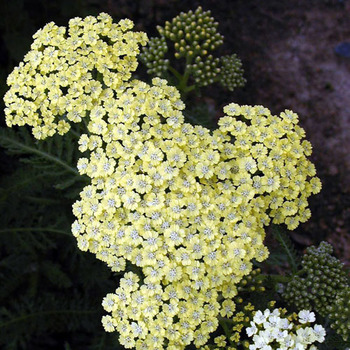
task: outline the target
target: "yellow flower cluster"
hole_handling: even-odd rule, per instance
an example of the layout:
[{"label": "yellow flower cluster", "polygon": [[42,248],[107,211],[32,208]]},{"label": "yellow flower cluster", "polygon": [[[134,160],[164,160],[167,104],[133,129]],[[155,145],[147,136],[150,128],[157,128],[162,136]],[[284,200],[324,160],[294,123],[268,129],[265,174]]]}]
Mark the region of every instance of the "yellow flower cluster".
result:
[{"label": "yellow flower cluster", "polygon": [[230,317],[236,308],[233,299],[237,293],[237,283],[252,270],[252,258],[262,262],[269,253],[263,244],[264,228],[273,217],[274,222],[284,222],[291,228],[308,218],[307,197],[319,190],[320,182],[314,176],[315,168],[305,157],[311,153],[310,143],[302,140],[305,132],[296,125],[298,116],[287,110],[279,116],[273,116],[268,109],[258,106],[253,107],[230,104],[224,108],[226,116],[220,119],[219,128],[212,133],[206,128],[185,123],[182,111],[184,105],[176,88],[167,85],[165,80],[154,78],[151,86],[137,79],[125,84],[124,88],[103,96],[99,105],[90,110],[89,135],[82,135],[78,145],[82,152],[90,150],[90,158],[81,158],[78,163],[79,172],[91,177],[91,185],[86,186],[81,193],[81,199],[74,204],[73,211],[77,219],[71,227],[80,249],[93,252],[114,271],[135,271],[125,273],[116,291],[107,295],[103,301],[103,307],[112,315],[104,316],[102,322],[107,331],[119,331],[121,344],[127,348],[146,349],[183,349],[192,342],[198,347],[205,345],[213,331],[218,327],[217,316]]},{"label": "yellow flower cluster", "polygon": [[147,41],[146,33],[129,31],[133,28],[133,22],[127,19],[115,24],[109,15],[102,13],[98,17],[74,18],[69,21],[68,31],[65,27],[60,27],[51,22],[41,29],[33,36],[34,40],[30,50],[26,55],[23,62],[8,76],[7,83],[10,87],[4,98],[6,106],[5,113],[8,126],[26,124],[32,126],[33,135],[38,139],[43,139],[57,132],[63,136],[70,128],[70,122],[77,123],[89,114],[92,108],[99,104],[100,96],[104,94],[109,94],[111,89],[117,89],[126,81],[130,79],[132,73],[137,67],[138,63],[136,57],[139,52],[139,45],[145,45]]},{"label": "yellow flower cluster", "polygon": [[232,140],[235,156],[235,161],[232,168],[232,180],[241,196],[258,196],[260,209],[271,217],[276,224],[285,223],[290,230],[294,229],[302,222],[306,222],[311,216],[307,200],[310,195],[318,193],[322,187],[319,178],[315,177],[316,172],[315,167],[307,158],[312,152],[312,146],[307,140],[303,140],[305,132],[298,124],[298,115],[287,109],[278,116],[273,116],[268,109],[261,106],[240,106],[236,104],[230,104],[223,109],[227,115],[219,120],[220,129]]}]

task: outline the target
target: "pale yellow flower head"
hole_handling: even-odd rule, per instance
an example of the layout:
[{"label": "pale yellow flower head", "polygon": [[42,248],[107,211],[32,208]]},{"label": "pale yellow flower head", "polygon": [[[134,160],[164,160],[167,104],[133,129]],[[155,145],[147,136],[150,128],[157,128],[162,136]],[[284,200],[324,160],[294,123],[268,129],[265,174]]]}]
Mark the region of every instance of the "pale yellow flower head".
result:
[{"label": "pale yellow flower head", "polygon": [[[176,89],[167,85],[166,81],[156,78],[151,86],[135,79],[108,97],[103,98],[101,104],[92,110],[88,127],[90,135],[82,135],[79,142],[81,151],[90,150],[90,157],[79,159],[78,170],[91,178],[91,184],[82,191],[80,200],[74,204],[74,213],[77,218],[72,228],[81,249],[93,252],[114,271],[128,271],[127,266],[138,266],[141,275],[126,272],[115,292],[106,296],[102,304],[109,314],[102,319],[106,331],[119,331],[121,344],[126,348],[153,349],[155,343],[161,349],[183,349],[192,342],[198,347],[205,345],[211,334],[218,326],[217,315],[231,315],[235,308],[233,299],[237,293],[237,283],[252,270],[252,259],[263,261],[269,254],[263,243],[265,235],[264,228],[271,220],[294,226],[300,221],[307,205],[307,198],[313,190],[314,174],[308,171],[309,164],[300,134],[294,131],[294,120],[285,120],[283,116],[272,116],[270,111],[260,106],[241,106],[232,104],[225,107],[226,116],[219,120],[219,129],[213,132],[205,128],[185,123],[182,111],[184,106]],[[300,201],[306,204],[300,207]]]},{"label": "pale yellow flower head", "polygon": [[83,19],[78,17],[70,20],[68,27],[60,27],[51,22],[34,34],[31,49],[25,56],[23,61],[13,71],[6,80],[10,88],[4,99],[6,106],[5,112],[7,126],[28,124],[32,129],[33,135],[40,140],[57,133],[64,135],[70,128],[71,123],[79,122],[90,113],[91,109],[100,103],[100,96],[108,93],[108,88],[117,89],[126,81],[130,79],[132,73],[137,67],[138,63],[136,57],[139,53],[139,46],[147,44],[147,34],[140,32],[132,32],[133,24],[131,20],[124,20],[114,23],[109,15],[102,13],[98,17],[89,16]]}]

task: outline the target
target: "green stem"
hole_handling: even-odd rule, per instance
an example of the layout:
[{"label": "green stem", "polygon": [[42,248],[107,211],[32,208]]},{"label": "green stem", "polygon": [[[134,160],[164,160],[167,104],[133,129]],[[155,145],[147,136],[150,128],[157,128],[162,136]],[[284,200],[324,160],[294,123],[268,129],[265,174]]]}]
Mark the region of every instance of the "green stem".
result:
[{"label": "green stem", "polygon": [[57,157],[51,155],[33,147],[28,146],[9,137],[3,135],[4,139],[9,143],[14,145],[20,149],[28,153],[36,154],[48,160],[61,166],[61,167],[65,169],[69,172],[73,173],[78,176],[80,176],[79,171],[74,168]]},{"label": "green stem", "polygon": [[0,324],[0,328],[6,327],[14,323],[16,323],[35,317],[42,316],[46,316],[58,314],[90,314],[99,313],[99,311],[93,310],[64,310],[58,309],[60,310],[48,310],[34,313],[21,316],[2,323]]},{"label": "green stem", "polygon": [[185,69],[184,75],[181,78],[177,87],[183,94],[183,98],[185,98],[187,93],[186,89],[188,89],[187,83],[189,78],[190,74],[188,67],[191,63],[192,61],[192,57],[187,56],[186,58]]},{"label": "green stem", "polygon": [[190,85],[192,86],[187,86],[184,90],[185,93],[187,93],[195,89],[197,87],[194,85]]},{"label": "green stem", "polygon": [[0,234],[2,233],[21,232],[36,232],[34,231],[41,232],[46,232],[62,234],[68,236],[72,237],[71,233],[63,230],[51,228],[35,227],[21,227],[17,228],[0,229]]},{"label": "green stem", "polygon": [[176,69],[171,66],[168,67],[169,70],[178,80],[180,82],[182,78],[182,76]]},{"label": "green stem", "polygon": [[233,346],[234,345],[232,341],[230,339],[231,335],[232,335],[228,326],[225,319],[223,318],[219,318],[219,323],[223,329],[226,337],[230,344],[231,345]]}]

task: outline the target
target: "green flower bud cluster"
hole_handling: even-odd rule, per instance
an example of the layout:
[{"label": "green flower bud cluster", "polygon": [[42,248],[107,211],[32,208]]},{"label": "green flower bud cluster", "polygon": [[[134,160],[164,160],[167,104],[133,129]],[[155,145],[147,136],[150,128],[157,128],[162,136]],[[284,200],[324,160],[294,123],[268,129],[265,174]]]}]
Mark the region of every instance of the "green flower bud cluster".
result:
[{"label": "green flower bud cluster", "polygon": [[174,42],[175,56],[177,58],[183,57],[204,56],[208,55],[208,51],[213,51],[223,43],[223,36],[217,32],[218,23],[214,21],[210,11],[203,11],[201,7],[198,7],[194,12],[190,11],[186,13],[181,13],[170,22],[166,21],[164,28],[160,27],[157,28],[161,36],[162,36]]},{"label": "green flower bud cluster", "polygon": [[229,90],[233,91],[235,88],[244,86],[247,80],[243,77],[243,73],[242,62],[235,53],[231,55],[227,55],[220,58],[221,62],[220,83]]},{"label": "green flower bud cluster", "polygon": [[167,52],[168,48],[166,42],[165,37],[154,37],[149,40],[147,51],[146,49],[142,56],[142,59],[145,64],[147,68],[147,73],[151,75],[161,76],[163,72],[167,71],[169,64],[169,60],[164,58]]},{"label": "green flower bud cluster", "polygon": [[[343,268],[343,264],[338,259],[331,255],[333,251],[332,246],[326,242],[321,242],[319,247],[312,246],[307,249],[302,261],[302,269],[292,279],[287,285],[284,294],[285,299],[299,309],[313,309],[322,316],[329,316],[334,322],[334,326],[339,334],[343,336],[349,334],[350,299],[350,291],[346,273]],[[345,319],[348,320],[346,324]]]},{"label": "green flower bud cluster", "polygon": [[327,310],[329,314],[328,317],[333,321],[330,326],[346,341],[349,339],[350,333],[350,286],[348,286],[338,293],[332,305],[327,307]]},{"label": "green flower bud cluster", "polygon": [[[200,350],[228,350],[249,349],[250,342],[246,338],[246,328],[249,327],[250,323],[253,319],[256,312],[255,307],[249,302],[244,302],[242,298],[238,298],[238,304],[236,309],[232,310],[232,312],[224,317],[220,318],[220,323],[221,329],[215,333],[215,338],[212,338],[212,342],[208,341],[206,345],[200,348]],[[225,333],[220,335],[219,336],[220,332]]]},{"label": "green flower bud cluster", "polygon": [[263,281],[259,276],[261,272],[261,271],[260,267],[256,269],[252,270],[252,272],[248,275],[243,278],[239,283],[237,287],[238,292],[239,290],[239,295],[241,295],[241,293],[248,292],[264,292],[266,288],[262,285]]},{"label": "green flower bud cluster", "polygon": [[[187,92],[196,87],[202,87],[217,82],[221,82],[223,86],[232,91],[236,87],[244,86],[245,80],[243,76],[242,63],[236,55],[218,57],[214,57],[210,52],[216,50],[219,46],[223,44],[223,36],[217,32],[218,23],[213,18],[210,11],[205,11],[200,6],[194,11],[190,11],[186,13],[181,13],[170,21],[167,21],[163,27],[159,26],[157,27],[160,37],[150,39],[148,46],[143,48],[140,58],[146,66],[148,74],[155,75],[165,78],[169,77],[164,74],[168,71],[179,81],[178,88],[183,92]],[[173,52],[176,59],[184,58],[185,64],[181,66],[181,62],[171,62],[171,59],[166,59],[167,52]],[[188,89],[187,82],[193,85]]]},{"label": "green flower bud cluster", "polygon": [[201,56],[196,56],[194,64],[189,64],[188,67],[189,71],[193,74],[193,78],[197,86],[206,86],[215,82],[218,74],[220,73],[220,58],[215,58],[211,55],[209,55],[203,60]]}]

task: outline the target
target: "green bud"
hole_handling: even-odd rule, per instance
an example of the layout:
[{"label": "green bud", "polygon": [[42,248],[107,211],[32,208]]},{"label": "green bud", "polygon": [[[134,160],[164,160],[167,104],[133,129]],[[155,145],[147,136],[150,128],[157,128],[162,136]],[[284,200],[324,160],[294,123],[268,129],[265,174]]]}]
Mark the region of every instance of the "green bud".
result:
[{"label": "green bud", "polygon": [[158,37],[150,38],[148,45],[142,49],[140,56],[141,61],[146,65],[148,74],[161,76],[163,72],[167,71],[169,62],[165,58],[165,54],[167,53],[168,49],[165,38],[163,36],[159,38]]},{"label": "green bud", "polygon": [[243,74],[242,64],[240,60],[234,53],[233,55],[221,57],[220,80],[221,84],[227,88],[232,91],[237,87],[241,87],[245,84],[245,80]]},{"label": "green bud", "polygon": [[298,309],[305,308],[312,309],[324,317],[328,317],[331,321],[331,327],[346,340],[350,334],[350,288],[346,273],[341,262],[330,254],[334,251],[329,243],[323,242],[318,247],[312,246],[307,249],[302,260],[302,277],[298,276],[294,276],[287,286],[283,296],[290,304],[294,304]]}]

